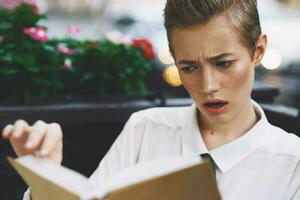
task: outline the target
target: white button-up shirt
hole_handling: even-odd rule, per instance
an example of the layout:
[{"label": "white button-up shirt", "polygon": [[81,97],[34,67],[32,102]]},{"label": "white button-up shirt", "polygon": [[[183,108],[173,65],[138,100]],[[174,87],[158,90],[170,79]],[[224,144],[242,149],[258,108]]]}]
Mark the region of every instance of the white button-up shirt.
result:
[{"label": "white button-up shirt", "polygon": [[[101,162],[99,166],[89,179],[92,183],[100,187],[110,178],[121,170],[142,161],[146,161],[160,158],[173,156],[196,155],[205,153],[209,153],[213,159],[216,165],[216,176],[219,189],[224,200],[285,200],[289,199],[300,200],[300,138],[292,134],[288,134],[283,130],[270,124],[267,120],[263,111],[257,103],[253,102],[257,112],[260,116],[260,120],[247,132],[232,142],[224,145],[213,150],[208,151],[201,136],[197,122],[196,105],[188,107],[160,108],[154,108],[134,113],[130,118],[119,136]],[[29,193],[26,193],[24,199],[28,198]]]}]

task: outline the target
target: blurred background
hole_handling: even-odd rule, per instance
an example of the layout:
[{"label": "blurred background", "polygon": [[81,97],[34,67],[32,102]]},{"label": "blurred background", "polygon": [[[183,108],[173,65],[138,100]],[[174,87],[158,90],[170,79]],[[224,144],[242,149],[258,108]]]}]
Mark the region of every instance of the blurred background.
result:
[{"label": "blurred background", "polygon": [[[149,60],[140,62],[152,65],[151,69],[141,78],[145,83],[148,92],[136,92],[128,96],[101,96],[90,100],[79,98],[67,99],[62,102],[56,101],[45,101],[41,103],[19,104],[14,105],[5,101],[0,102],[0,120],[1,128],[6,124],[20,118],[26,119],[30,122],[40,119],[50,122],[55,121],[62,124],[65,136],[64,160],[63,164],[88,176],[90,175],[121,130],[124,124],[132,112],[142,109],[158,106],[180,106],[189,105],[191,101],[181,85],[173,59],[169,53],[166,35],[163,24],[163,11],[165,0],[73,0],[69,1],[63,0],[38,0],[36,2],[39,12],[46,15],[46,19],[41,20],[38,24],[47,27],[48,38],[72,38],[72,42],[66,40],[64,44],[73,45],[75,40],[101,40],[105,38],[116,43],[125,43],[134,38],[143,38],[149,40],[152,45],[155,56]],[[288,131],[299,135],[300,129],[300,119],[299,115],[300,103],[300,0],[258,0],[258,4],[263,32],[268,35],[268,48],[261,66],[257,68],[255,85],[251,96],[262,105],[270,121]],[[0,139],[0,200],[13,199],[21,199],[22,194],[26,188],[24,184],[9,166],[5,160],[5,155],[14,155],[8,142]],[[64,62],[64,67],[69,69],[73,60],[67,56],[62,58]],[[13,3],[17,0],[0,0],[0,3]],[[7,60],[2,62],[0,68],[7,64]],[[3,49],[0,35],[0,50]],[[70,53],[67,48],[65,55]],[[140,58],[139,53],[136,58]]]},{"label": "blurred background", "polygon": [[[138,1],[130,0],[74,0],[70,1],[58,0],[51,0],[47,1],[40,1],[39,6],[43,12],[48,13],[48,19],[41,23],[49,28],[49,35],[52,37],[60,37],[66,35],[66,27],[70,25],[75,25],[79,27],[81,31],[76,37],[81,39],[105,37],[109,32],[116,31],[120,32],[131,37],[146,37],[152,42],[160,64],[166,67],[173,64],[173,61],[169,54],[166,36],[163,24],[163,20],[162,13],[165,2],[164,0],[142,0]],[[300,0],[259,0],[259,9],[263,31],[268,35],[269,42],[268,49],[262,66],[257,71],[257,79],[276,86],[280,89],[280,94],[275,100],[276,103],[285,105],[291,107],[300,108],[300,103],[299,99],[300,95],[300,42],[299,38],[300,32]]]}]

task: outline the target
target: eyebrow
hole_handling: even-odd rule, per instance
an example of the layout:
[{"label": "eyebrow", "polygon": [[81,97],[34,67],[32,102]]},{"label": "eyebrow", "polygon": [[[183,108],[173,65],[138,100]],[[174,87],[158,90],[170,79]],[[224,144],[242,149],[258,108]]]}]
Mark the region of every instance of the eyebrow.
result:
[{"label": "eyebrow", "polygon": [[[235,55],[232,53],[224,53],[214,56],[210,57],[212,58],[207,58],[210,60],[216,60],[226,57]],[[188,60],[182,60],[177,63],[179,64],[183,64],[190,65],[198,63],[196,62],[198,61]]]}]

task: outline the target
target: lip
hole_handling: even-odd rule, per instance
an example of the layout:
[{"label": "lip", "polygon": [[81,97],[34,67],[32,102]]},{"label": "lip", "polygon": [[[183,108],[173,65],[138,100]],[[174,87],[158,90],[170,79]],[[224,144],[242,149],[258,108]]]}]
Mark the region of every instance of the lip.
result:
[{"label": "lip", "polygon": [[[222,99],[220,99],[214,98],[216,99],[211,99],[204,102],[203,105],[203,106],[207,112],[213,115],[218,115],[223,113],[227,110],[228,104],[229,102]],[[222,104],[219,106],[213,106],[210,104]]]}]

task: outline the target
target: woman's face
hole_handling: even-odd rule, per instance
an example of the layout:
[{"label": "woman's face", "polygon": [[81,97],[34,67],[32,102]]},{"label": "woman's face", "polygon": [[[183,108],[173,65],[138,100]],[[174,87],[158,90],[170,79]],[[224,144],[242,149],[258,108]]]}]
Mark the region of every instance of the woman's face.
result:
[{"label": "woman's face", "polygon": [[251,93],[254,76],[254,71],[255,65],[259,63],[264,52],[266,40],[265,36],[261,37],[258,42],[258,46],[254,56],[251,56],[250,52],[240,40],[239,35],[235,32],[230,23],[230,19],[224,14],[214,18],[205,24],[181,28],[176,27],[171,30],[171,35],[172,47],[177,67],[183,84],[197,105],[202,117],[211,122],[227,122],[240,115],[246,115],[251,105]]}]

